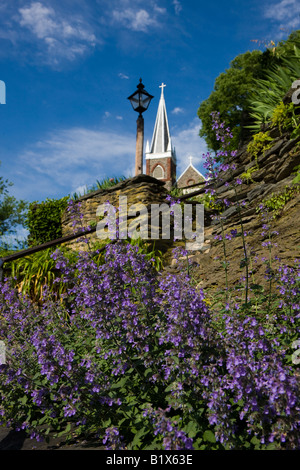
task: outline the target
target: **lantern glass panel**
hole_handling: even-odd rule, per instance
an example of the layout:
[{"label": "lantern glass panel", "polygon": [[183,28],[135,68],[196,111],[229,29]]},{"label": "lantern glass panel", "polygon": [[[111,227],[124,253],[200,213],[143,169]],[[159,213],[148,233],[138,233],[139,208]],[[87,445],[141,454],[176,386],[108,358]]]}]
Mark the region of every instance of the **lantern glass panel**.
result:
[{"label": "lantern glass panel", "polygon": [[150,103],[151,99],[151,97],[147,96],[143,95],[145,96],[142,96],[141,103],[142,107],[146,109],[145,110],[147,109]]}]

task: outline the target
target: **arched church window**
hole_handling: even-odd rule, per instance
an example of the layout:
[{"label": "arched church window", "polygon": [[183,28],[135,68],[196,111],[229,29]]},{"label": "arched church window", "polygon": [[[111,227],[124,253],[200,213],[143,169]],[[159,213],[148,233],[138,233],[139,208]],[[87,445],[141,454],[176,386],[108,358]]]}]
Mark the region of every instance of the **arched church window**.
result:
[{"label": "arched church window", "polygon": [[163,179],[164,177],[164,170],[161,165],[157,165],[154,170],[153,173],[153,177],[157,179]]}]

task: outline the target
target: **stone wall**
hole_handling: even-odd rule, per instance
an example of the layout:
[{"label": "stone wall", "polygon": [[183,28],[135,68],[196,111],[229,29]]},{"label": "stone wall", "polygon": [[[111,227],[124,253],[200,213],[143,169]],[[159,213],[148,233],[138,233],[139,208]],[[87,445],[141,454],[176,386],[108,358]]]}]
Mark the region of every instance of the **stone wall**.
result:
[{"label": "stone wall", "polygon": [[[228,171],[220,174],[220,180],[216,189],[218,195],[231,201],[232,205],[222,213],[226,233],[236,229],[240,230],[240,220],[236,204],[236,197],[233,189],[228,188],[228,184],[250,169],[254,170],[248,180],[238,187],[238,199],[245,202],[242,214],[243,227],[247,235],[246,239],[249,252],[253,253],[252,259],[253,278],[251,282],[255,281],[265,283],[265,265],[262,259],[269,256],[268,250],[262,247],[265,236],[262,229],[263,221],[257,210],[260,203],[271,196],[284,192],[286,187],[291,187],[295,176],[295,169],[300,163],[300,136],[291,140],[291,132],[280,133],[278,128],[269,129],[269,134],[273,139],[271,147],[257,156],[257,161],[247,151],[248,142],[238,151],[237,155],[230,163],[235,163],[236,169],[232,174]],[[273,267],[277,265],[276,257],[280,258],[282,262],[288,265],[294,265],[294,259],[300,259],[300,189],[284,207],[281,214],[272,222],[272,230],[279,232],[274,241],[277,245],[272,248]],[[224,258],[223,243],[215,238],[221,234],[221,228],[218,221],[205,216],[206,225],[205,230],[205,243],[200,253],[191,253],[191,257],[195,264],[199,283],[203,287],[224,287],[225,283],[224,268],[221,263]],[[239,283],[246,271],[239,266],[244,255],[240,236],[227,242],[227,254],[230,265],[229,272],[229,283]],[[175,259],[173,265],[167,269],[173,271],[177,269]],[[205,188],[197,193],[204,194]]]},{"label": "stone wall", "polygon": [[[168,193],[163,181],[160,181],[150,176],[142,174],[121,182],[114,186],[105,190],[98,190],[81,197],[78,201],[80,204],[80,210],[83,215],[82,223],[84,227],[97,222],[96,212],[99,205],[104,204],[108,202],[117,209],[119,206],[119,196],[126,196],[128,206],[138,203],[142,203],[146,206],[153,204],[160,204],[166,202],[166,197]],[[62,224],[63,236],[73,233],[73,221],[69,213],[66,210],[62,217]],[[94,241],[98,240],[95,232],[88,237]],[[68,244],[77,244],[76,240]]]}]

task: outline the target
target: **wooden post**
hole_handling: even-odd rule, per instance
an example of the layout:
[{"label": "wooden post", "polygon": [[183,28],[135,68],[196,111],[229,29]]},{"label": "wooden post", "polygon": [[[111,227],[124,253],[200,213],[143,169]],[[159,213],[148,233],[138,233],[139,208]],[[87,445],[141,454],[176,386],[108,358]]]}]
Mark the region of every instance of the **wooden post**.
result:
[{"label": "wooden post", "polygon": [[136,176],[143,173],[143,156],[144,134],[144,120],[142,115],[140,114],[137,120],[137,127],[136,146],[136,150],[135,171],[135,176]]}]

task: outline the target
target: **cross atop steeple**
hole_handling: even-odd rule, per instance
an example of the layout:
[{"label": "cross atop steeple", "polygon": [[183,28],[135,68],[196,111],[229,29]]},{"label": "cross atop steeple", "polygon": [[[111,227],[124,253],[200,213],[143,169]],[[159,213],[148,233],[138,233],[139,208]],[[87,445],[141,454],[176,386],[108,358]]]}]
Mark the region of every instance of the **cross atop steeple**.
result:
[{"label": "cross atop steeple", "polygon": [[159,103],[158,108],[154,130],[150,150],[147,145],[147,150],[152,154],[164,154],[164,153],[172,150],[171,139],[169,129],[166,107],[163,90],[166,85],[163,83],[159,86],[162,91]]},{"label": "cross atop steeple", "polygon": [[161,88],[161,95],[163,96],[164,93],[163,92],[164,87],[166,87],[166,84],[163,83],[158,87]]}]

